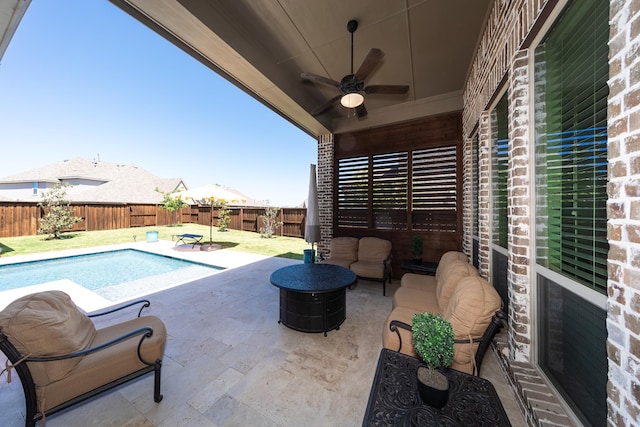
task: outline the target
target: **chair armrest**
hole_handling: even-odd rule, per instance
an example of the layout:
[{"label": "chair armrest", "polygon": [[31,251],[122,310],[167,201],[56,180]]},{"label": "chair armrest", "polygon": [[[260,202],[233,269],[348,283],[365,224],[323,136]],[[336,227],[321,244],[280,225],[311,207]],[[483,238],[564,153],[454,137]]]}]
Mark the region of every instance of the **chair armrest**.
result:
[{"label": "chair armrest", "polygon": [[404,322],[397,320],[391,320],[390,324],[389,325],[389,329],[393,332],[395,332],[398,338],[399,342],[398,353],[402,348],[402,337],[400,333],[399,329],[404,329],[408,331],[411,331],[411,325],[408,324]]},{"label": "chair armrest", "polygon": [[83,356],[100,351],[136,336],[142,335],[138,344],[138,357],[144,364],[151,365],[154,363],[150,363],[142,359],[140,351],[140,348],[144,339],[151,337],[153,334],[153,329],[150,327],[143,327],[131,331],[118,337],[94,347],[79,351],[63,355],[39,357],[33,356],[24,360],[27,362],[47,362],[63,360]]},{"label": "chair armrest", "polygon": [[143,304],[138,313],[137,317],[140,317],[141,313],[143,309],[150,306],[150,301],[145,299],[139,300],[131,302],[121,306],[102,312],[98,313],[88,314],[88,317],[92,318],[93,317],[103,316],[104,315],[113,313],[137,304]]}]

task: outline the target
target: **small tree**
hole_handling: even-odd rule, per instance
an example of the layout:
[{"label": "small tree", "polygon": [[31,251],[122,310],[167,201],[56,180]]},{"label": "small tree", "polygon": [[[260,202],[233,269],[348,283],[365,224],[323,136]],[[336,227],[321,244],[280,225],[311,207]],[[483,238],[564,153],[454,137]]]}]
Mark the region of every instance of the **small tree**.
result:
[{"label": "small tree", "polygon": [[275,207],[265,207],[265,214],[260,216],[263,222],[263,225],[260,230],[261,237],[266,238],[271,238],[275,233],[278,228],[284,224],[276,220],[278,214],[279,208]]},{"label": "small tree", "polygon": [[[188,204],[183,201],[179,195],[175,193],[163,193],[163,199],[162,203],[159,207],[173,213],[173,226],[176,226],[178,223],[178,218],[177,214],[178,210],[188,206]],[[160,191],[157,187],[155,190],[160,193]]]},{"label": "small tree", "polygon": [[230,223],[231,219],[230,213],[231,212],[226,203],[220,203],[220,208],[218,214],[218,221],[217,223],[218,231],[223,232],[228,231],[228,227]]},{"label": "small tree", "polygon": [[72,228],[74,224],[83,220],[82,218],[73,216],[73,209],[70,208],[70,202],[65,199],[66,195],[66,188],[70,185],[57,183],[53,188],[42,195],[43,200],[37,205],[46,209],[45,215],[39,221],[40,225],[38,230],[38,234],[49,234],[52,239],[60,239],[63,231]]}]

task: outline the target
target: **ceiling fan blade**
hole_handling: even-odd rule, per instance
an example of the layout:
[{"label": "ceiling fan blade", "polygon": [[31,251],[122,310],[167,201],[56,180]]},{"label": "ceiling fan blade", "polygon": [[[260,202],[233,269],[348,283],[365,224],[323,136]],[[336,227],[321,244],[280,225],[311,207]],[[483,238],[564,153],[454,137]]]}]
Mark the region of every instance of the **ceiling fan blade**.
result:
[{"label": "ceiling fan blade", "polygon": [[343,96],[341,95],[336,95],[336,96],[329,100],[323,104],[317,107],[314,110],[310,111],[311,115],[318,115],[322,113],[328,109],[337,101]]},{"label": "ceiling fan blade", "polygon": [[409,85],[372,85],[364,88],[365,93],[370,94],[403,94],[407,93],[409,89]]},{"label": "ceiling fan blade", "polygon": [[336,87],[339,87],[339,82],[336,81],[329,78],[328,78],[311,73],[305,72],[301,73],[301,78],[311,81],[312,81],[329,85]]},{"label": "ceiling fan blade", "polygon": [[368,113],[364,103],[361,104],[355,108],[356,113],[359,118],[365,117]]},{"label": "ceiling fan blade", "polygon": [[358,70],[355,75],[358,80],[365,80],[368,76],[378,64],[384,56],[384,54],[381,50],[376,48],[372,48]]}]

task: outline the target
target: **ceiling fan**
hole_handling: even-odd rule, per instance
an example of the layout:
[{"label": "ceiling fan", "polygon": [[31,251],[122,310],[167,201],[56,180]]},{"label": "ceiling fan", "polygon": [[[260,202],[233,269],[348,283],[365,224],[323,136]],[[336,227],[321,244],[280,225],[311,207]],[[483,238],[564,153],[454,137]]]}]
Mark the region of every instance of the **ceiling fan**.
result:
[{"label": "ceiling fan", "polygon": [[364,95],[373,94],[403,94],[407,93],[409,89],[409,85],[373,85],[365,86],[365,80],[378,64],[385,55],[380,49],[372,48],[369,52],[358,70],[354,74],[353,67],[353,34],[358,28],[358,20],[350,20],[347,25],[347,29],[351,34],[351,73],[345,76],[338,82],[332,79],[306,72],[300,74],[303,79],[333,86],[339,89],[341,93],[311,111],[311,115],[318,115],[330,108],[338,99],[345,108],[354,108],[358,117],[361,118],[367,115],[367,111],[364,104]]}]

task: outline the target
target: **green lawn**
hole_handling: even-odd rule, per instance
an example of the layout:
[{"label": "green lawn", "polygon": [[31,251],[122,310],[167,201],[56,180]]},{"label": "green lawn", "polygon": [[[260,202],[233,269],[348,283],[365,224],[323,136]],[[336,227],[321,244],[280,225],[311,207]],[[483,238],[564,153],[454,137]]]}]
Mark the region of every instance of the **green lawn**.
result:
[{"label": "green lawn", "polygon": [[[205,243],[209,241],[210,230],[208,226],[193,224],[185,224],[177,226],[163,226],[145,227],[100,231],[78,232],[65,233],[62,240],[48,240],[45,235],[4,238],[0,238],[1,256],[19,255],[114,244],[137,241],[146,241],[146,231],[158,231],[160,240],[175,240],[172,236],[185,233],[200,234],[204,235],[202,242]],[[216,227],[212,228],[212,241],[226,249],[272,256],[303,260],[303,249],[309,249],[310,245],[300,238],[282,237],[275,236],[269,239],[263,237],[258,233],[230,230],[223,232],[218,232]]]}]

